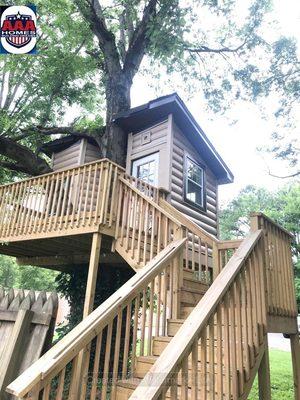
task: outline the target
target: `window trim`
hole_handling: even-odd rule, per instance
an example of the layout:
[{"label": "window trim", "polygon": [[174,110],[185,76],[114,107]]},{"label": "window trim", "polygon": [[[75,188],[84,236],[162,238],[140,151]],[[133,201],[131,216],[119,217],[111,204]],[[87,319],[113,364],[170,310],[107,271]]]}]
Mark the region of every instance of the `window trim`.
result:
[{"label": "window trim", "polygon": [[[206,169],[204,165],[197,161],[192,157],[188,154],[185,154],[184,161],[184,202],[188,204],[191,207],[197,210],[198,211],[202,211],[206,212],[207,208],[206,199]],[[202,206],[194,202],[187,198],[187,188],[189,179],[188,176],[188,160],[197,165],[203,172],[203,181],[202,192],[203,204]],[[200,187],[202,186],[198,184],[199,188]],[[189,181],[193,182],[195,181],[191,180]],[[195,184],[197,185],[196,181]]]},{"label": "window trim", "polygon": [[[153,161],[157,163],[156,176],[155,175],[156,181],[153,185],[154,186],[158,186],[159,178],[159,164],[160,158],[159,151],[158,151],[148,155],[139,157],[131,161],[131,172],[132,176],[136,177],[137,173],[137,168],[141,165],[145,163]],[[142,178],[137,178],[140,179]],[[139,162],[140,160],[140,164]]]}]

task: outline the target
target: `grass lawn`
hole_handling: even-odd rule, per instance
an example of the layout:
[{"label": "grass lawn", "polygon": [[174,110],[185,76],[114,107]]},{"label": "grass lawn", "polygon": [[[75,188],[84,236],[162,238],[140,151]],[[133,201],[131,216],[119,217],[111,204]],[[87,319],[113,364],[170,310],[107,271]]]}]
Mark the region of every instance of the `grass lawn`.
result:
[{"label": "grass lawn", "polygon": [[[270,349],[270,354],[271,380],[272,396],[272,400],[294,400],[293,381],[292,368],[291,353],[277,350]],[[259,400],[258,391],[257,378],[248,399],[249,400]]]}]

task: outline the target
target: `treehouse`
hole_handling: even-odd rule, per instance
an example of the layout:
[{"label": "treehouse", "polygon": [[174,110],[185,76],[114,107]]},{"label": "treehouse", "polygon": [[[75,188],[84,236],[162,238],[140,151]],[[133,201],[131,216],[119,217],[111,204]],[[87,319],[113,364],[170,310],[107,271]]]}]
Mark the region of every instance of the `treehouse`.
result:
[{"label": "treehouse", "polygon": [[[83,321],[41,358],[8,385],[6,392],[20,399],[118,399],[202,399],[247,399],[256,375],[259,379],[260,398],[269,400],[271,396],[267,332],[280,332],[289,336],[292,348],[295,391],[295,399],[300,400],[300,351],[291,249],[291,234],[261,213],[252,213],[250,232],[244,240],[221,241],[218,236],[218,185],[233,182],[233,175],[177,94],[172,94],[155,100],[116,116],[114,123],[127,134],[126,165],[120,166],[107,159],[101,159],[98,144],[88,137],[65,137],[49,143],[41,149],[52,159],[53,173],[24,180],[0,187],[0,253],[17,257],[18,263],[65,270],[88,265],[88,273]],[[98,267],[105,263],[111,267],[122,265],[135,271],[134,275],[100,306],[93,310],[94,294]]]}]

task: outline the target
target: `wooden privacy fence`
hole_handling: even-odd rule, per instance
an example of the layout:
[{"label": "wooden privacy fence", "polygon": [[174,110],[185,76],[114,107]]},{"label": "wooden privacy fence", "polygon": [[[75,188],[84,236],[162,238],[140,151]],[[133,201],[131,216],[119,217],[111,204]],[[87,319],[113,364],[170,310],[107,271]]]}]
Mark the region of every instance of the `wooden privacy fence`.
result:
[{"label": "wooden privacy fence", "polygon": [[23,290],[15,290],[11,289],[7,291],[0,289],[0,388],[0,395],[1,399],[11,398],[5,391],[7,384],[21,374],[41,356],[51,345],[58,305],[58,300],[57,295],[53,293],[47,296],[45,292],[36,293],[30,290],[26,296]]},{"label": "wooden privacy fence", "polygon": [[119,377],[130,377],[136,355],[150,355],[152,336],[165,333],[167,319],[173,317],[174,301],[172,294],[178,290],[177,283],[178,265],[175,261],[182,254],[185,238],[169,245],[144,268],[140,271],[69,333],[54,347],[31,367],[27,370],[9,386],[9,392],[21,398],[39,399],[39,393],[43,393],[43,400],[47,400],[51,398],[75,398],[80,387],[81,399],[115,399],[116,382]]},{"label": "wooden privacy fence", "polygon": [[257,231],[248,236],[221,272],[166,348],[129,399],[134,400],[143,400],[188,398],[197,399],[213,398],[216,394],[218,398],[235,399],[251,388],[252,369],[256,369],[265,348],[265,338],[267,331],[265,288],[264,270],[261,268],[263,255],[262,231]]}]

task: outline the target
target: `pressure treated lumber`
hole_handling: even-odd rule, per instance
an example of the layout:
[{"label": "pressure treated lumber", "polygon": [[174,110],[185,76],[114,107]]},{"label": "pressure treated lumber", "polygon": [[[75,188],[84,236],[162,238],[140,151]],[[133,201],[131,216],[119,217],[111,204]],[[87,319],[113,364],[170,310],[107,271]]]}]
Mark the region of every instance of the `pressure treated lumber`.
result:
[{"label": "pressure treated lumber", "polygon": [[292,357],[293,370],[294,384],[294,394],[295,400],[300,400],[300,348],[299,337],[299,333],[291,335],[290,336],[291,351]]},{"label": "pressure treated lumber", "polygon": [[18,366],[21,360],[22,355],[22,351],[24,351],[24,343],[29,334],[29,329],[31,321],[32,321],[33,313],[31,310],[19,310],[10,339],[7,344],[7,347],[5,351],[1,360],[0,373],[0,398],[4,400],[8,398],[8,394],[5,391],[6,387],[15,376]]},{"label": "pressure treated lumber", "polygon": [[258,375],[259,395],[259,399],[262,400],[271,400],[271,387],[270,372],[269,351],[267,342],[267,338],[266,340],[266,344],[264,353],[258,370]]}]

